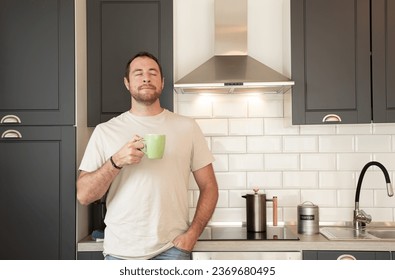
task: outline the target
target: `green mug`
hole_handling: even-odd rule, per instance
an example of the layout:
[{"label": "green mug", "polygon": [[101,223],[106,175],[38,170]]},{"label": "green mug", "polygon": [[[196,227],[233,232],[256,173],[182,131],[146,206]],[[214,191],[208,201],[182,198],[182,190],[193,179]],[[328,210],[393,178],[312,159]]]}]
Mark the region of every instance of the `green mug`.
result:
[{"label": "green mug", "polygon": [[161,134],[148,134],[146,135],[145,135],[143,140],[144,144],[144,148],[142,150],[146,155],[149,159],[160,159],[163,157],[165,145],[166,136]]}]

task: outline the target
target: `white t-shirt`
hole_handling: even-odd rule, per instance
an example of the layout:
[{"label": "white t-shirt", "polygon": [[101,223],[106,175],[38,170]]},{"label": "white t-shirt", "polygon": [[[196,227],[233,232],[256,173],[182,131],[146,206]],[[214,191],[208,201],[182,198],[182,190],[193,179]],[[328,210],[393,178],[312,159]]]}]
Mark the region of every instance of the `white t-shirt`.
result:
[{"label": "white t-shirt", "polygon": [[187,230],[189,217],[188,204],[188,188],[191,171],[195,171],[213,162],[214,158],[209,150],[205,139],[197,123],[192,119],[165,110],[156,116],[135,116],[128,111],[96,127],[89,141],[79,169],[84,171],[91,172],[101,167],[107,160],[136,135],[142,136],[153,133],[166,135],[166,141],[163,159],[148,159],[145,155],[139,164],[135,165],[124,166],[112,183],[107,195],[105,225],[104,254],[108,254],[122,258],[131,259],[148,259],[164,251],[173,246],[172,241],[175,237]]}]

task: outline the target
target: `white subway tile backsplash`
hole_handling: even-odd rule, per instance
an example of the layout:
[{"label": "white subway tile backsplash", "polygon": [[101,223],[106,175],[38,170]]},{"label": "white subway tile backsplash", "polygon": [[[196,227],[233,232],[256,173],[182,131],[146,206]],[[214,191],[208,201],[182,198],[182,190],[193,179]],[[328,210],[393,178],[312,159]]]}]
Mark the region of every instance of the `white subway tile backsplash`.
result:
[{"label": "white subway tile backsplash", "polygon": [[196,120],[202,131],[205,136],[225,136],[229,134],[228,121],[227,119],[198,119]]},{"label": "white subway tile backsplash", "polygon": [[[354,207],[355,203],[355,190],[338,190],[337,193],[337,207],[350,207],[348,208]],[[361,199],[360,202],[362,202]]]},{"label": "white subway tile backsplash", "polygon": [[320,206],[321,207],[336,207],[336,190],[323,190],[317,189],[319,190],[301,190],[301,200],[302,202],[307,201],[313,202],[315,204]]},{"label": "white subway tile backsplash", "polygon": [[229,192],[226,190],[219,190],[219,195],[217,205],[217,207],[224,208],[230,207],[229,201],[230,203]]},{"label": "white subway tile backsplash", "polygon": [[230,170],[229,169],[229,164],[228,155],[226,154],[214,154],[215,160],[213,163],[213,167],[216,172],[221,172]]},{"label": "white subway tile backsplash", "polygon": [[230,154],[229,157],[229,170],[232,171],[263,171],[264,164],[263,163],[263,155],[261,154],[242,154],[238,155],[234,154]]},{"label": "white subway tile backsplash", "polygon": [[272,198],[273,196],[277,196],[278,200],[278,206],[281,207],[296,207],[300,202],[300,190],[290,189],[281,189],[283,190],[275,189],[269,190],[271,189],[267,190],[264,190],[268,198]]},{"label": "white subway tile backsplash", "polygon": [[[297,220],[297,205],[293,206],[295,207],[283,207],[282,210],[283,208],[282,214],[283,212],[283,217],[282,221],[286,222],[290,222],[291,221],[296,222]],[[281,221],[280,218],[279,221]]]},{"label": "white subway tile backsplash", "polygon": [[213,114],[214,118],[225,118],[223,117],[232,118],[243,118],[247,117],[248,113],[248,103],[245,101],[235,100],[237,101],[226,101],[214,102],[213,105]]},{"label": "white subway tile backsplash", "polygon": [[292,124],[292,89],[283,94],[283,102],[284,118],[285,118],[291,121]]},{"label": "white subway tile backsplash", "polygon": [[316,135],[335,134],[336,132],[336,126],[334,125],[302,125],[304,126],[300,126],[300,134],[303,135]]},{"label": "white subway tile backsplash", "polygon": [[221,222],[245,222],[246,220],[246,211],[245,206],[241,208],[216,208],[213,214],[211,221],[216,223]]},{"label": "white subway tile backsplash", "polygon": [[[356,189],[352,190],[338,190],[337,193],[337,207],[355,207],[355,199]],[[374,203],[373,198],[373,191],[371,190],[363,190],[361,189],[359,200],[359,204],[361,208],[372,207],[373,207]]]},{"label": "white subway tile backsplash", "polygon": [[251,193],[251,191],[247,190],[230,190],[229,193],[229,203],[230,207],[236,207],[241,208],[246,206],[246,199],[241,196]]},{"label": "white subway tile backsplash", "polygon": [[322,152],[329,152],[333,153],[346,152],[353,152],[354,150],[354,136],[348,135],[326,135],[324,136],[319,136],[319,151]]},{"label": "white subway tile backsplash", "polygon": [[245,189],[246,187],[246,173],[244,172],[216,172],[216,177],[219,189],[223,190],[228,189]]},{"label": "white subway tile backsplash", "polygon": [[266,117],[272,118],[279,117],[283,117],[284,112],[283,111],[283,95],[274,94],[265,94],[263,95],[259,95],[251,96],[247,97],[248,103],[248,116],[251,117],[262,117],[262,118]]},{"label": "white subway tile backsplash", "polygon": [[296,171],[292,172],[283,172],[283,187],[285,188],[289,188],[308,189],[315,188],[318,184],[318,172],[303,172]]},{"label": "white subway tile backsplash", "polygon": [[265,170],[269,171],[278,170],[297,170],[299,166],[299,155],[297,154],[265,154],[264,157],[265,166]]},{"label": "white subway tile backsplash", "polygon": [[[320,207],[320,222],[339,222],[352,220],[358,176],[365,164],[372,160],[380,161],[388,170],[393,180],[395,172],[395,124],[317,125],[292,125],[290,100],[292,95],[251,95],[177,95],[175,107],[177,113],[195,118],[204,134],[215,159],[213,164],[219,186],[219,200],[211,222],[245,222],[245,199],[240,196],[253,191],[252,187],[257,187],[270,198],[275,194],[279,200],[279,221],[295,222],[297,205],[308,199]],[[360,207],[373,217],[373,221],[395,221],[395,198],[389,198],[386,193],[386,187],[383,173],[376,167],[371,167],[365,175],[360,196]],[[199,195],[197,184],[191,175],[189,184],[188,201],[192,220]],[[268,201],[268,221],[271,222],[271,207]]]},{"label": "white subway tile backsplash", "polygon": [[[386,189],[386,184],[385,177],[383,173],[379,168],[372,166],[365,172],[363,179],[361,188],[364,189]],[[361,172],[356,172],[359,179],[360,173]]]},{"label": "white subway tile backsplash", "polygon": [[337,166],[338,170],[342,170],[343,171],[347,170],[350,171],[354,171],[352,170],[358,171],[362,170],[363,166],[367,163],[372,160],[372,155],[368,153],[345,153],[343,154],[337,154]]},{"label": "white subway tile backsplash", "polygon": [[347,124],[343,124],[341,125],[337,125],[336,128],[337,128],[336,133],[342,135],[347,135],[368,134],[372,134],[373,128],[372,124],[359,124],[355,125]]},{"label": "white subway tile backsplash", "polygon": [[259,118],[250,118],[246,119],[230,119],[229,122],[229,134],[232,135],[263,135],[263,119]]},{"label": "white subway tile backsplash", "polygon": [[264,121],[264,134],[267,135],[297,135],[299,132],[299,127],[297,126],[289,126],[285,118],[265,118]]},{"label": "white subway tile backsplash", "polygon": [[336,158],[335,154],[326,153],[328,154],[313,153],[315,154],[301,154],[301,170],[320,170],[325,171],[332,170],[336,170]]},{"label": "white subway tile backsplash", "polygon": [[391,208],[382,208],[379,207],[375,208],[370,208],[362,209],[370,215],[372,216],[372,222],[385,222],[392,221],[394,220],[394,216],[392,210],[391,212]]},{"label": "white subway tile backsplash", "polygon": [[203,106],[198,102],[180,102],[178,105],[178,113],[182,115],[191,117],[200,118],[208,118],[212,116],[212,107],[211,103],[205,103],[205,106]]},{"label": "white subway tile backsplash", "polygon": [[374,190],[374,206],[377,207],[395,207],[395,197],[389,197],[386,190],[383,185],[383,190]]},{"label": "white subway tile backsplash", "polygon": [[280,136],[248,136],[247,139],[247,152],[250,153],[278,153],[282,152],[282,137]]},{"label": "white subway tile backsplash", "polygon": [[212,140],[212,152],[215,153],[246,153],[246,137],[213,137]]},{"label": "white subway tile backsplash", "polygon": [[395,126],[392,122],[392,124],[389,123],[387,124],[381,123],[383,124],[372,124],[373,132],[375,134],[389,134],[394,135],[395,133]]},{"label": "white subway tile backsplash", "polygon": [[319,174],[319,188],[343,189],[355,189],[356,187],[357,179],[355,173],[356,172],[346,171],[320,171]]},{"label": "white subway tile backsplash", "polygon": [[377,161],[381,163],[385,166],[387,170],[395,170],[395,153],[374,153],[373,156],[373,160]]},{"label": "white subway tile backsplash", "polygon": [[294,152],[303,153],[318,152],[318,141],[316,136],[284,136],[283,139],[284,152]]},{"label": "white subway tile backsplash", "polygon": [[350,208],[328,208],[320,207],[319,210],[320,223],[330,222],[331,223],[335,223],[344,222],[346,221],[351,222],[353,219],[353,213],[354,207]]},{"label": "white subway tile backsplash", "polygon": [[247,172],[247,189],[251,189],[255,187],[262,189],[282,188],[283,184],[282,183],[282,172],[280,171],[274,171],[272,172],[268,171],[265,171],[261,172]]},{"label": "white subway tile backsplash", "polygon": [[387,135],[357,135],[356,137],[355,135],[356,143],[356,151],[359,152],[390,152],[391,150],[392,141],[391,136]]}]

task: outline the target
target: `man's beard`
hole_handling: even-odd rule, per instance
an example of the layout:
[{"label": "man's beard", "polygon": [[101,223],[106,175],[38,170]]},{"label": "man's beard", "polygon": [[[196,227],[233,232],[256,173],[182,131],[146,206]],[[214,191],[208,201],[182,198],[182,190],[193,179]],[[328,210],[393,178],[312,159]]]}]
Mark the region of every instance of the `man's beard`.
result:
[{"label": "man's beard", "polygon": [[151,105],[156,102],[159,98],[161,94],[161,92],[156,89],[157,88],[153,86],[149,86],[149,91],[147,92],[141,92],[147,90],[144,86],[138,88],[138,91],[133,91],[131,94],[133,98],[134,99],[139,103],[146,105]]}]

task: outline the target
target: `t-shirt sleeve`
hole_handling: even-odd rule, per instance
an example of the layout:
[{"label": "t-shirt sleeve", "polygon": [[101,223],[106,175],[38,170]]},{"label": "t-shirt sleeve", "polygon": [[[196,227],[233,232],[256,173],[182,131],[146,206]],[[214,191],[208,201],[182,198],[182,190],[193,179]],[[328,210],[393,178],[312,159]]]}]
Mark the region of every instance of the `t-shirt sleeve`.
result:
[{"label": "t-shirt sleeve", "polygon": [[94,130],[89,140],[81,162],[78,170],[88,171],[86,172],[92,172],[96,170],[102,166],[105,162],[107,160],[104,154],[104,148],[102,144],[101,134],[101,130],[98,125]]},{"label": "t-shirt sleeve", "polygon": [[209,148],[205,138],[198,124],[193,119],[193,148],[191,160],[191,171],[195,171],[204,167],[211,163],[215,160]]}]

